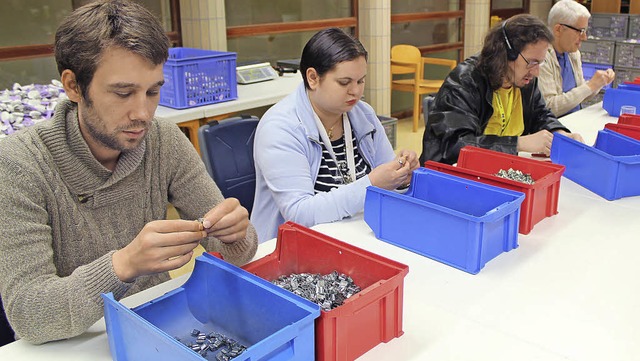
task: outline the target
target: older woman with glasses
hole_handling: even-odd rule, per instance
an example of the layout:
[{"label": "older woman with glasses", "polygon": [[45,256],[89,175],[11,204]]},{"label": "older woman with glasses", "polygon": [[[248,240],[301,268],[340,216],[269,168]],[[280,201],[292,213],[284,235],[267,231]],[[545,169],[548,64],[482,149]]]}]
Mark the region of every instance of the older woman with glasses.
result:
[{"label": "older woman with glasses", "polygon": [[582,141],[581,135],[572,134],[557,119],[546,106],[538,87],[536,78],[546,58],[547,48],[554,38],[548,28],[538,18],[524,13],[511,18],[491,29],[485,38],[484,45],[479,55],[470,57],[460,64],[448,75],[439,91],[431,108],[423,137],[423,152],[419,161],[433,160],[451,164],[456,163],[461,147],[471,145],[512,154],[520,152],[540,153],[549,156],[554,131]]},{"label": "older woman with glasses", "polygon": [[548,25],[554,36],[554,40],[547,50],[546,63],[540,68],[539,87],[548,106],[557,117],[579,110],[582,102],[593,97],[605,86],[611,83],[615,77],[615,73],[611,68],[604,70],[597,70],[589,80],[585,81],[582,69],[581,55],[579,49],[582,41],[587,38],[586,32],[590,15],[589,11],[582,5],[572,0],[561,0],[551,8],[548,18]]}]

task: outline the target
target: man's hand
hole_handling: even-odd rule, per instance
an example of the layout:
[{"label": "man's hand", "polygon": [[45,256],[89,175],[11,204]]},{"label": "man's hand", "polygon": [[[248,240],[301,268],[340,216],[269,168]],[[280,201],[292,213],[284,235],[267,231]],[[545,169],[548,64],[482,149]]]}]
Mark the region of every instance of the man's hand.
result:
[{"label": "man's hand", "polygon": [[604,87],[612,82],[615,78],[615,72],[611,69],[604,70],[597,70],[592,77],[587,83],[593,94],[599,91]]},{"label": "man's hand", "polygon": [[139,276],[158,273],[176,269],[184,265],[191,259],[194,249],[207,234],[200,223],[196,221],[178,220],[160,220],[147,223],[131,243],[114,253],[112,257],[113,268],[119,279],[124,282],[132,282]]},{"label": "man's hand", "polygon": [[542,153],[549,157],[553,137],[552,133],[547,130],[542,130],[532,134],[518,137],[517,146],[517,151],[521,151],[533,153]]},{"label": "man's hand", "polygon": [[557,130],[559,131],[554,132],[554,134],[556,133],[561,134],[577,141],[582,142],[580,143],[585,143],[584,140],[580,134],[576,133],[569,133],[565,131],[561,130]]},{"label": "man's hand", "polygon": [[213,236],[225,243],[232,243],[245,238],[249,224],[249,213],[240,203],[236,198],[227,198],[222,202],[208,212],[202,219],[202,223],[208,235]]}]

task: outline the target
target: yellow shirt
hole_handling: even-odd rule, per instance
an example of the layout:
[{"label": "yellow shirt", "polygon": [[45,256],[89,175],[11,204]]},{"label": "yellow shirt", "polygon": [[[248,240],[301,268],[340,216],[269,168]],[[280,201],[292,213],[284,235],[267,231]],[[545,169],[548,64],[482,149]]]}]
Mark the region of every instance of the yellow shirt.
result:
[{"label": "yellow shirt", "polygon": [[524,128],[521,93],[519,88],[513,87],[507,89],[501,88],[494,92],[492,103],[494,112],[490,119],[484,132],[485,135],[512,136],[518,136],[522,135]]}]

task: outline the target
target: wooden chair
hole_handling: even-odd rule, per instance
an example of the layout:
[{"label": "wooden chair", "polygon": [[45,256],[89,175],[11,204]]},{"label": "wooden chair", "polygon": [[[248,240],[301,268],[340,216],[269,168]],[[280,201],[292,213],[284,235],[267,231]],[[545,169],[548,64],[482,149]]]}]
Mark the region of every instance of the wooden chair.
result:
[{"label": "wooden chair", "polygon": [[[392,82],[391,89],[413,93],[413,132],[417,132],[420,113],[421,95],[426,94],[436,93],[443,84],[443,80],[432,80],[424,78],[424,65],[429,64],[449,67],[451,71],[458,65],[456,60],[422,57],[419,49],[414,46],[401,44],[393,46],[391,50],[391,76]],[[394,79],[394,75],[400,74],[413,74],[414,78],[398,79]]]}]

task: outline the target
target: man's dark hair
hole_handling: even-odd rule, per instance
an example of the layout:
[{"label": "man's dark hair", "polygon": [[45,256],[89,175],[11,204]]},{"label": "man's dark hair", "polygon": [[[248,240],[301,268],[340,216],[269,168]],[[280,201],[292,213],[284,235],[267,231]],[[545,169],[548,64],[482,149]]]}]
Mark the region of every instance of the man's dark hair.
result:
[{"label": "man's dark hair", "polygon": [[73,71],[83,98],[87,99],[88,89],[100,61],[105,50],[111,47],[119,47],[141,56],[156,65],[164,63],[168,57],[169,41],[161,24],[157,18],[143,6],[130,1],[122,0],[103,0],[90,3],[75,10],[63,20],[56,33],[54,47],[56,60],[59,73],[67,69]]},{"label": "man's dark hair", "polygon": [[507,19],[504,24],[500,23],[494,26],[485,37],[484,44],[479,57],[478,67],[483,74],[488,77],[491,88],[495,90],[501,87],[504,79],[508,76],[509,68],[508,64],[509,58],[509,45],[511,46],[513,54],[517,55],[523,50],[526,45],[534,44],[540,41],[552,43],[554,37],[550,30],[541,20],[534,16],[527,14],[520,14]]},{"label": "man's dark hair", "polygon": [[320,77],[335,67],[339,62],[350,61],[362,56],[367,60],[368,53],[359,41],[338,28],[328,28],[317,33],[308,41],[303,50],[300,63],[300,69],[306,89],[310,89],[306,75],[307,69],[314,68]]}]

